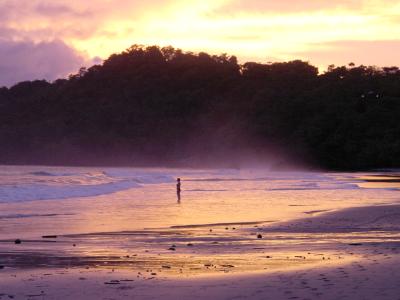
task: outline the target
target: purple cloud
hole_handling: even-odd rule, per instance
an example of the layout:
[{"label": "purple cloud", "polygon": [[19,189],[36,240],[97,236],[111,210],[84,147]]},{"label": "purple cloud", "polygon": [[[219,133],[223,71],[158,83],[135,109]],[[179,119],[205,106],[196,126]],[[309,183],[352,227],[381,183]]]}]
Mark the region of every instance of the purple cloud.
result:
[{"label": "purple cloud", "polygon": [[39,3],[34,7],[34,11],[42,15],[52,17],[57,16],[55,17],[64,16],[83,18],[90,17],[92,14],[88,10],[80,11],[64,4],[44,3]]},{"label": "purple cloud", "polygon": [[56,40],[48,42],[35,43],[31,41],[20,41],[0,40],[0,86],[10,86],[20,81],[37,79],[56,80],[54,79],[65,77],[70,74],[76,72],[79,68],[87,63],[83,56],[60,40]]}]

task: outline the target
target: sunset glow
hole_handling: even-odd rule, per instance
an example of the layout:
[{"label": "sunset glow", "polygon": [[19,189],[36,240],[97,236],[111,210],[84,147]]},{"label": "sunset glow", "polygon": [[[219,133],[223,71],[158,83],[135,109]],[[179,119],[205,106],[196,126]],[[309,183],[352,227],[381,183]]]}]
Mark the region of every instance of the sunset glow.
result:
[{"label": "sunset glow", "polygon": [[[13,53],[7,58],[2,55],[0,67],[7,70],[9,62],[19,60],[18,55],[9,49],[17,49],[24,43],[24,51],[31,53],[29,49],[45,43],[49,48],[54,43],[62,43],[65,49],[56,55],[61,58],[70,53],[64,64],[57,71],[50,68],[46,72],[36,75],[52,79],[75,71],[82,65],[90,65],[115,53],[121,52],[133,44],[155,45],[164,46],[170,45],[188,51],[204,51],[214,54],[226,53],[238,56],[240,62],[252,60],[261,62],[299,59],[306,60],[324,70],[328,64],[346,64],[350,62],[369,65],[394,65],[398,63],[398,54],[400,47],[400,12],[400,1],[374,0],[326,1],[283,1],[279,2],[254,0],[245,1],[237,0],[197,0],[187,1],[175,0],[157,1],[97,0],[89,2],[60,0],[55,2],[44,0],[27,1],[3,0],[0,4],[0,53]],[[15,80],[32,79],[37,73],[22,72]]]}]

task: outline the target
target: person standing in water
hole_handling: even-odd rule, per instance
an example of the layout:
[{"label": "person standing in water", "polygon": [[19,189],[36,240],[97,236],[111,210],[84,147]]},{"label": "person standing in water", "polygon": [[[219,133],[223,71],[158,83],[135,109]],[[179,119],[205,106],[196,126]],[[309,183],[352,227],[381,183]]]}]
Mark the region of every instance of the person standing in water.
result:
[{"label": "person standing in water", "polygon": [[177,192],[178,202],[180,202],[181,194],[181,182],[180,178],[177,178],[177,186],[176,184]]}]

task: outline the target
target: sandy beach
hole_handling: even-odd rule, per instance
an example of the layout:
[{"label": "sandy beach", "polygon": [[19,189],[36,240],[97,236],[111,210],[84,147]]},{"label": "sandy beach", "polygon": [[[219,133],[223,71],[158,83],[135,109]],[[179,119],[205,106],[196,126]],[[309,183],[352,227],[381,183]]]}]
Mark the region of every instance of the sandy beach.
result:
[{"label": "sandy beach", "polygon": [[[0,260],[14,258],[13,265],[20,265],[19,269],[5,267],[1,272],[0,293],[2,299],[12,298],[17,299],[182,299],[400,299],[398,288],[400,273],[398,266],[400,259],[400,205],[355,208],[326,213],[293,222],[252,225],[246,224],[214,225],[176,229],[172,228],[166,232],[118,232],[107,234],[85,235],[86,246],[95,238],[112,235],[114,240],[135,238],[139,235],[150,234],[154,238],[158,233],[157,243],[146,240],[143,253],[136,253],[123,257],[69,257],[50,250],[50,256],[42,257],[37,253],[20,251],[18,256],[16,250],[1,254]],[[85,244],[81,236],[56,237],[60,240]],[[170,246],[159,241],[164,238],[168,240]],[[256,231],[262,238],[254,237]],[[238,226],[234,231],[232,226]]]},{"label": "sandy beach", "polygon": [[[214,174],[193,172],[188,174],[181,203],[173,203],[162,196],[174,193],[171,183],[155,183],[115,193],[85,197],[0,203],[2,210],[0,218],[0,299],[400,299],[398,284],[400,280],[400,206],[398,202],[397,177],[341,174],[276,174],[275,179],[246,174]],[[102,183],[105,179],[101,172],[98,179],[90,175],[88,180]],[[51,178],[66,186],[64,177]],[[209,216],[205,213],[210,209],[217,213]],[[151,200],[144,206],[143,196]],[[41,184],[44,179],[42,172],[39,177]],[[74,193],[80,192],[74,184]],[[48,188],[46,196],[52,191]],[[240,206],[240,212],[234,212]]]}]

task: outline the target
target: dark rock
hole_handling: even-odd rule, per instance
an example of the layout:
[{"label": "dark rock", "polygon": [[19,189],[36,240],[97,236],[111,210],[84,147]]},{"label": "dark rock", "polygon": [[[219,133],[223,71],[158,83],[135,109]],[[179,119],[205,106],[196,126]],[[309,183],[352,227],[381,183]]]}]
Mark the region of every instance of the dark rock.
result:
[{"label": "dark rock", "polygon": [[111,285],[117,285],[121,283],[117,280],[112,280],[108,282],[104,282],[104,284]]},{"label": "dark rock", "polygon": [[20,244],[23,242],[19,239],[17,239],[13,242],[16,244]]},{"label": "dark rock", "polygon": [[192,247],[194,245],[192,243],[188,243],[187,245],[188,247]]},{"label": "dark rock", "polygon": [[51,239],[57,238],[57,235],[45,235],[41,237],[44,238],[50,238],[48,239],[52,238]]},{"label": "dark rock", "polygon": [[260,234],[258,234],[257,237],[258,239],[262,239],[262,235]]},{"label": "dark rock", "polygon": [[5,267],[6,266],[0,265],[0,269],[4,269]]},{"label": "dark rock", "polygon": [[173,247],[169,247],[171,248],[168,248],[168,250],[175,251],[177,250]]}]

